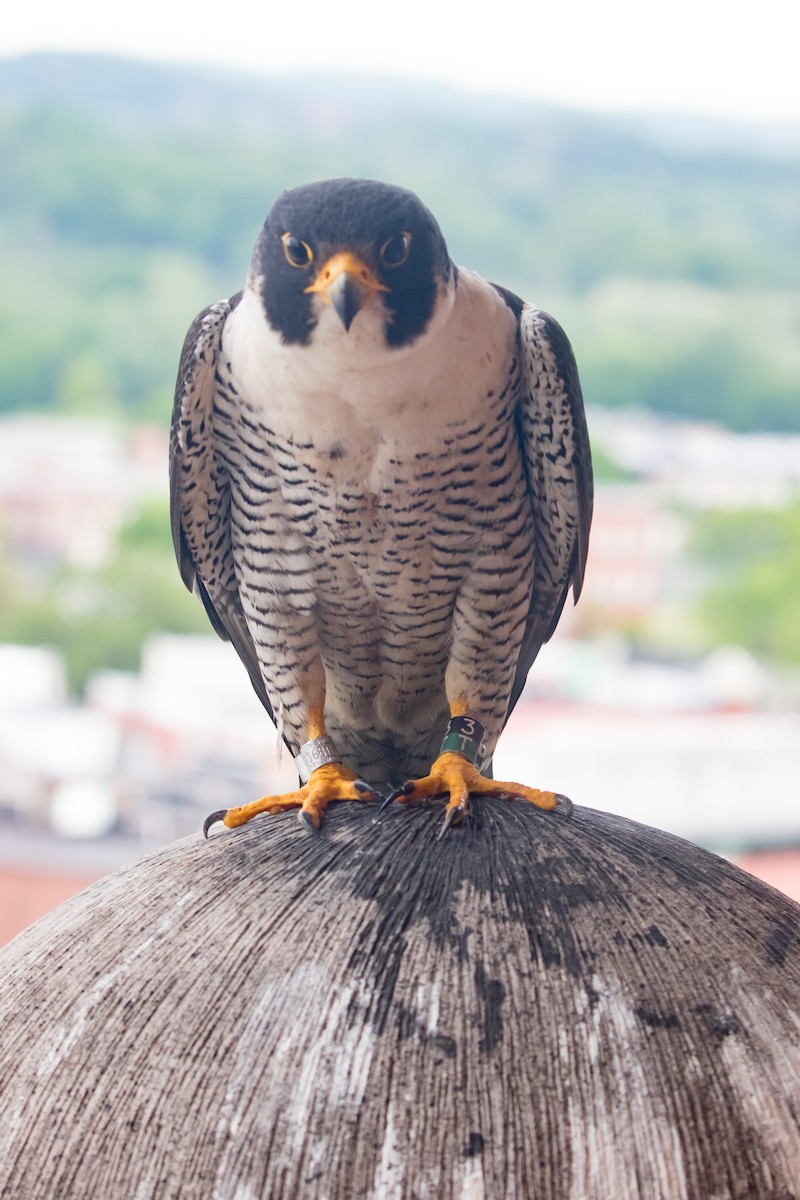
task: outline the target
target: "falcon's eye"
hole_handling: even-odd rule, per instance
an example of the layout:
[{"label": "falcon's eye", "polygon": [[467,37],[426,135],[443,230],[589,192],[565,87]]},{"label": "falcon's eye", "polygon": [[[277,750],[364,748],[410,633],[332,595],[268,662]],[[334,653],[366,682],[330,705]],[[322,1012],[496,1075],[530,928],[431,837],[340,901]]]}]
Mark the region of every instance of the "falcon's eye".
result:
[{"label": "falcon's eye", "polygon": [[380,256],[384,265],[391,268],[398,267],[405,263],[409,255],[411,243],[411,233],[403,232],[392,236],[381,246]]},{"label": "falcon's eye", "polygon": [[308,245],[287,231],[282,237],[282,243],[286,259],[294,267],[301,268],[310,264],[313,258],[313,253]]}]

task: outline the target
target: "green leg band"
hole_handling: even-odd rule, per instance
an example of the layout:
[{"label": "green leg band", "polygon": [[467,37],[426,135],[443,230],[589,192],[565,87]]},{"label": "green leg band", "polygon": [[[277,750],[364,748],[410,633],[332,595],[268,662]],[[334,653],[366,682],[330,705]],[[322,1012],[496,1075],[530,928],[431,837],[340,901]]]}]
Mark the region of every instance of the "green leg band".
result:
[{"label": "green leg band", "polygon": [[485,733],[485,727],[475,719],[465,716],[450,718],[444,738],[441,745],[440,753],[453,752],[461,754],[480,769],[482,763],[485,756],[485,748],[483,744]]}]

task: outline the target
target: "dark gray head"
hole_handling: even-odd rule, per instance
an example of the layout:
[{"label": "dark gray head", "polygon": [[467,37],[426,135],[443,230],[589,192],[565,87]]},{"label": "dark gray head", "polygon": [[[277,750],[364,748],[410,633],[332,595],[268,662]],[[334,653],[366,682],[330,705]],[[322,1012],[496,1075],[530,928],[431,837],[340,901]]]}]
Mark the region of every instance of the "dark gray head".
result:
[{"label": "dark gray head", "polygon": [[455,273],[443,236],[432,214],[411,191],[375,181],[345,178],[320,181],[281,193],[269,212],[254,252],[252,268],[269,322],[286,343],[308,343],[317,322],[318,296],[336,310],[346,331],[362,306],[380,295],[386,315],[385,338],[389,346],[403,346],[419,336],[429,324],[439,292]]}]

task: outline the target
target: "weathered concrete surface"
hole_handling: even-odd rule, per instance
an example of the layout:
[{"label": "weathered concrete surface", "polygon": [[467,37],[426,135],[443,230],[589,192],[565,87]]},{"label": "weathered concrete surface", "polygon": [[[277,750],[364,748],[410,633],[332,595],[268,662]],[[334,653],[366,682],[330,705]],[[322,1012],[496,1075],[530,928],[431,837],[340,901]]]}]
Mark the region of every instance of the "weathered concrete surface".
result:
[{"label": "weathered concrete surface", "polygon": [[241,830],[185,840],[101,881],[18,937],[0,955],[0,1195],[18,1200],[215,1200],[384,1198],[388,1200],[620,1200],[762,1198],[788,1200],[800,1191],[800,908],[720,859],[673,837],[581,808],[569,824],[520,802],[475,802],[468,825],[436,841],[441,810],[392,810],[376,825],[373,805],[337,805],[317,838],[301,831],[293,815],[260,818]]}]

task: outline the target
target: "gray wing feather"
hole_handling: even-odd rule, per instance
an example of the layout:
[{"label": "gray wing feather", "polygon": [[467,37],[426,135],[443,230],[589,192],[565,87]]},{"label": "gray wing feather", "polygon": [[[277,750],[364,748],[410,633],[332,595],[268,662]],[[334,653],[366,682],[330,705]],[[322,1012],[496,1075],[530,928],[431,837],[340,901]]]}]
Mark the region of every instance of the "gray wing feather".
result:
[{"label": "gray wing feather", "polygon": [[590,448],[578,372],[571,346],[559,324],[544,312],[524,304],[519,319],[522,368],[522,391],[518,411],[518,428],[534,514],[535,532],[535,570],[529,614],[508,710],[510,714],[523,689],[527,674],[542,644],[551,638],[562,612],[570,586],[576,603],[584,580],[593,503],[593,485]]},{"label": "gray wing feather", "polygon": [[216,368],[224,323],[238,300],[238,296],[207,307],[193,322],[184,341],[176,384],[170,439],[170,501],[173,542],[180,573],[187,588],[198,595],[217,633],[225,640],[230,640],[245,666],[259,699],[272,718],[272,710],[260,672],[256,652],[241,604],[232,553],[229,490],[225,474],[213,451],[213,414]]}]

